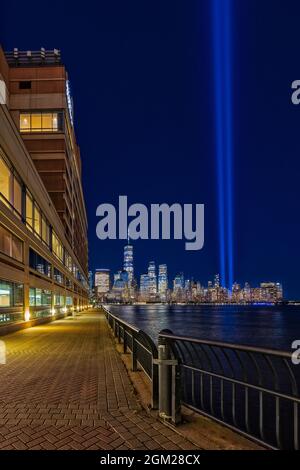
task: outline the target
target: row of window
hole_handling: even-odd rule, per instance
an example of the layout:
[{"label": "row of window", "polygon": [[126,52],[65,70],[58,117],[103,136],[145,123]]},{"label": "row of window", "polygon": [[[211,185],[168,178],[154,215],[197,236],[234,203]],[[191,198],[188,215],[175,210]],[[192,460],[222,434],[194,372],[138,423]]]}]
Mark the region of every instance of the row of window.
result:
[{"label": "row of window", "polygon": [[1,225],[0,226],[0,252],[17,260],[21,262],[23,261],[23,242],[9,231]]},{"label": "row of window", "polygon": [[[23,307],[24,303],[24,288],[23,284],[11,282],[0,280],[0,308],[15,307]],[[41,288],[30,287],[29,292],[29,303],[30,307],[36,307],[41,306],[50,307],[52,299],[52,294],[50,290],[40,289]],[[63,306],[65,301],[67,306],[73,306],[73,298],[70,296],[65,296],[58,294],[54,294],[54,306]]]},{"label": "row of window", "polygon": [[59,238],[29,191],[22,183],[20,179],[11,166],[6,161],[0,154],[0,199],[19,216],[22,220],[26,221],[27,226],[48,248],[58,259],[85,288],[88,287],[87,282],[77,266],[73,263],[72,258],[64,247]]},{"label": "row of window", "polygon": [[23,284],[16,283],[5,281],[0,280],[0,307],[14,307],[23,306],[24,300],[24,291]]},{"label": "row of window", "polygon": [[20,113],[20,130],[22,133],[27,132],[55,132],[62,131],[63,127],[63,114],[60,112],[54,112],[45,111],[41,112],[32,112]]}]

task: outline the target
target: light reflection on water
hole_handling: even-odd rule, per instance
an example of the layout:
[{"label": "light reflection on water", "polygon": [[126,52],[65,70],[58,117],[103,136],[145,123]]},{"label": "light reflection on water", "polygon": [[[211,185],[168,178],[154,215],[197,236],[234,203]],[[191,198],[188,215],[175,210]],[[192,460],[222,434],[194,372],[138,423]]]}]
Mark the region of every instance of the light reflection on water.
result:
[{"label": "light reflection on water", "polygon": [[108,307],[112,313],[139,327],[151,336],[157,342],[158,333],[163,329],[170,329],[173,333],[214,340],[234,342],[241,344],[249,344],[266,347],[290,350],[292,341],[300,338],[300,306],[215,306],[193,305],[144,305],[130,306],[112,305]]}]

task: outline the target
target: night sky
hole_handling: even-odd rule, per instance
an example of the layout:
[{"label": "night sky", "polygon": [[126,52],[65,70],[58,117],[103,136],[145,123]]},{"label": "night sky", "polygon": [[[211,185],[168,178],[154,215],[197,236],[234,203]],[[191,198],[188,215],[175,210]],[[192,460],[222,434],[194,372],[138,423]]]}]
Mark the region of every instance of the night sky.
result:
[{"label": "night sky", "polygon": [[[90,268],[105,267],[115,271],[121,267],[124,241],[99,241],[96,236],[96,207],[103,202],[116,203],[119,195],[128,195],[129,203],[205,203],[205,247],[200,251],[184,251],[184,241],[134,241],[136,274],[145,272],[150,260],[167,264],[171,278],[180,271],[205,283],[219,270],[219,253],[215,146],[212,24],[210,0],[110,1],[61,2],[53,0],[49,3],[6,1],[1,5],[1,43],[5,49],[60,49],[70,77],[74,102],[76,132],[82,155],[84,188],[89,224],[89,252]],[[291,82],[300,78],[300,2],[287,0],[233,0],[234,13],[231,19],[233,39],[233,131],[234,161],[233,175],[234,225],[234,279],[242,283],[248,280],[253,286],[262,280],[282,281],[287,297],[300,298],[299,270],[300,266],[300,106],[291,104]]]}]

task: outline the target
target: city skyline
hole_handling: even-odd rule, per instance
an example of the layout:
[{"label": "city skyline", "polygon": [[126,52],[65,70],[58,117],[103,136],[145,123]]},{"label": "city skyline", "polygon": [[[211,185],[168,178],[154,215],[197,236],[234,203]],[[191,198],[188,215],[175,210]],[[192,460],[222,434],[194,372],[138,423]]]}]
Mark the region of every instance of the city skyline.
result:
[{"label": "city skyline", "polygon": [[[246,280],[243,285],[235,280],[230,289],[221,284],[219,273],[215,274],[213,278],[204,283],[193,277],[187,277],[180,270],[174,277],[169,276],[167,264],[157,264],[153,261],[149,261],[147,272],[139,274],[139,282],[134,276],[134,248],[128,238],[127,243],[124,247],[123,262],[123,268],[113,274],[114,280],[111,284],[110,274],[111,270],[107,268],[97,268],[95,274],[94,291],[91,297],[96,301],[141,302],[179,302],[186,303],[191,302],[204,303],[277,303],[288,299],[284,298],[282,283],[274,280],[260,280],[259,285],[251,285]],[[97,277],[101,275],[101,281],[97,283]]]}]

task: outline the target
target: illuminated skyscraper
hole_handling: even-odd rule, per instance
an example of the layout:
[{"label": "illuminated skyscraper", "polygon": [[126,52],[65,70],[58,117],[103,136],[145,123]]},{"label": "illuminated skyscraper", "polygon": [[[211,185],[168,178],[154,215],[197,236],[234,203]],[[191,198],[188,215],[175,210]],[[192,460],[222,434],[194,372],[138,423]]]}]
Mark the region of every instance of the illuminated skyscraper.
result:
[{"label": "illuminated skyscraper", "polygon": [[128,243],[124,248],[124,259],[123,268],[128,274],[128,286],[131,287],[133,283],[134,274],[133,261],[133,246],[129,244],[129,240]]},{"label": "illuminated skyscraper", "polygon": [[155,262],[152,262],[154,261],[150,262],[148,268],[149,286],[149,295],[151,296],[155,296],[157,293],[157,280]]},{"label": "illuminated skyscraper", "polygon": [[110,270],[108,269],[96,269],[95,276],[95,286],[96,294],[101,297],[105,294],[109,292],[110,288]]},{"label": "illuminated skyscraper", "polygon": [[215,288],[219,288],[220,286],[220,278],[219,274],[216,274],[214,278],[214,286]]},{"label": "illuminated skyscraper", "polygon": [[168,287],[167,267],[166,263],[161,265],[159,265],[158,284],[158,290],[161,300],[164,301],[166,300]]},{"label": "illuminated skyscraper", "polygon": [[140,276],[140,296],[141,300],[145,301],[148,300],[149,294],[149,276],[146,274],[144,274]]}]

